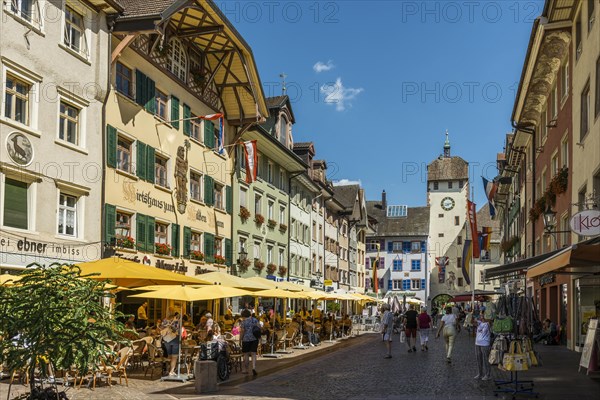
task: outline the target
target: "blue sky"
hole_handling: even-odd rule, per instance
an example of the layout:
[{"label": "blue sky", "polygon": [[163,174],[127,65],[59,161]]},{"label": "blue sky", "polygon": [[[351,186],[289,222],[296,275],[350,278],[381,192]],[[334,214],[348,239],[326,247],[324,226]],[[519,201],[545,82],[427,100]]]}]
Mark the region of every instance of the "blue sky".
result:
[{"label": "blue sky", "polygon": [[292,131],[295,142],[314,141],[318,158],[327,160],[330,180],[360,181],[369,200],[378,199],[383,189],[388,193],[388,203],[417,206],[426,204],[426,165],[441,154],[446,128],[449,132],[453,155],[460,156],[470,163],[471,182],[478,207],[484,206],[485,199],[480,176],[494,178],[496,153],[503,151],[505,134],[511,131],[510,118],[533,21],[542,11],[543,1],[345,1],[287,1],[216,1],[219,6],[252,47],[266,96],[281,95],[281,72],[285,74],[296,122]]}]

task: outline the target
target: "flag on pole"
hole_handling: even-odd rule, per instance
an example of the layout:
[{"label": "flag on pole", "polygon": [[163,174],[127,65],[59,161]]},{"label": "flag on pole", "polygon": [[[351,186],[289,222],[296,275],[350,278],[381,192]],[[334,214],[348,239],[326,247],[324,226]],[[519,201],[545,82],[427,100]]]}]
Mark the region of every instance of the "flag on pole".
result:
[{"label": "flag on pole", "polygon": [[373,271],[373,280],[372,278],[373,284],[373,290],[376,295],[378,294],[379,288],[378,269],[379,267],[380,255],[379,253],[380,247],[379,243],[376,244],[377,250],[377,257],[373,263],[372,265]]},{"label": "flag on pole", "polygon": [[462,260],[462,265],[461,267],[463,276],[467,285],[470,285],[470,267],[472,259],[472,252],[473,240],[465,240],[463,249]]},{"label": "flag on pole", "polygon": [[482,227],[480,236],[481,250],[486,251],[486,255],[490,250],[491,238],[492,228],[490,227]]},{"label": "flag on pole", "polygon": [[257,155],[257,142],[258,141],[254,140],[243,142],[244,153],[245,157],[246,175],[246,183],[251,183],[256,181],[257,175],[258,160]]},{"label": "flag on pole", "polygon": [[494,197],[498,189],[498,183],[494,181],[489,181],[482,176],[484,189],[486,196],[488,200],[489,208],[490,215],[493,220],[496,214],[496,209],[494,199]]},{"label": "flag on pole", "polygon": [[224,151],[224,128],[223,119],[224,115],[221,113],[218,113],[214,114],[209,114],[199,118],[201,119],[214,121],[212,120],[219,120],[219,133],[217,137],[218,153],[223,155]]},{"label": "flag on pole", "polygon": [[473,258],[480,258],[480,249],[478,235],[476,215],[476,204],[468,200],[467,201],[468,212],[469,226],[470,224],[471,237],[473,245]]}]

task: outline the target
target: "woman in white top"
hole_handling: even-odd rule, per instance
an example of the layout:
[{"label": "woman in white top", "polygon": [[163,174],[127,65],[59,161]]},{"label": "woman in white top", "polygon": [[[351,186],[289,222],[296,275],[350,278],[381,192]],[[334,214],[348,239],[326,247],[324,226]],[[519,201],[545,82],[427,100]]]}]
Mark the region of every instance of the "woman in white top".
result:
[{"label": "woman in white top", "polygon": [[439,338],[441,330],[443,333],[445,342],[446,352],[446,359],[448,363],[451,363],[451,356],[456,335],[456,318],[452,311],[452,307],[446,307],[445,314],[442,318],[440,326],[437,332],[436,338]]},{"label": "woman in white top", "polygon": [[476,346],[476,356],[478,368],[478,373],[473,379],[491,380],[491,368],[489,362],[489,357],[491,341],[490,325],[489,321],[485,319],[484,315],[480,313],[480,320],[472,319],[477,323],[476,340],[475,342]]}]

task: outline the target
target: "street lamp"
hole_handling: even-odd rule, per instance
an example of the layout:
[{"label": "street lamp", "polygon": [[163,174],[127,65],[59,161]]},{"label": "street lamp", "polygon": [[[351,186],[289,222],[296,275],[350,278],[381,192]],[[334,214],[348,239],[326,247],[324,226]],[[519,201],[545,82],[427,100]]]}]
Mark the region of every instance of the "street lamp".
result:
[{"label": "street lamp", "polygon": [[[243,266],[242,265],[247,259],[248,254],[243,247],[242,247],[239,252],[237,263],[239,266]],[[237,276],[237,270],[233,264],[232,267],[232,274]]]},{"label": "street lamp", "polygon": [[552,210],[550,205],[548,205],[546,210],[543,215],[544,229],[547,233],[551,233],[555,227],[556,216],[556,212]]}]

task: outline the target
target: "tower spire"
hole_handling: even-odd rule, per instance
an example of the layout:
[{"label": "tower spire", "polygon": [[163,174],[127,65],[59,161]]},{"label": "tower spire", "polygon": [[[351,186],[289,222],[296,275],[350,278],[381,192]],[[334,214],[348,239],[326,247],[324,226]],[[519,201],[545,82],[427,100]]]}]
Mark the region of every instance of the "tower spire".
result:
[{"label": "tower spire", "polygon": [[287,91],[286,83],[285,78],[288,76],[284,73],[282,73],[279,75],[281,79],[282,77],[282,95],[286,95]]},{"label": "tower spire", "polygon": [[451,149],[449,138],[449,134],[447,128],[445,133],[446,137],[444,147],[444,157],[447,158],[451,157],[450,149]]}]

